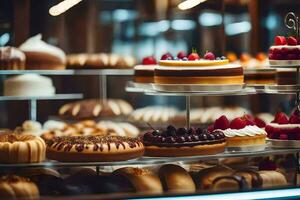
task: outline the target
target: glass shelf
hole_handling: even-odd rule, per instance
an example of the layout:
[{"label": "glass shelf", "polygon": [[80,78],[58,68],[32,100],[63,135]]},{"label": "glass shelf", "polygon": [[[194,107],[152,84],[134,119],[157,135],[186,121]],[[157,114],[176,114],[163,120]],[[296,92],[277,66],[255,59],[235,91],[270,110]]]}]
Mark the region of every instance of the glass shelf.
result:
[{"label": "glass shelf", "polygon": [[292,64],[288,65],[270,65],[271,68],[294,68],[292,69],[300,68],[300,65],[298,64]]},{"label": "glass shelf", "polygon": [[133,92],[144,93],[148,95],[153,95],[176,96],[226,96],[241,95],[245,95],[256,94],[256,90],[254,88],[246,87],[245,84],[239,85],[191,85],[184,85],[166,84],[162,85],[152,84],[142,84],[136,83],[129,81],[131,82],[127,82],[126,89],[127,92]]},{"label": "glass shelf", "polygon": [[14,164],[0,164],[0,168],[11,168],[34,167],[32,168],[41,167],[65,167],[88,166],[118,166],[141,165],[151,165],[171,163],[178,162],[190,162],[202,160],[207,160],[223,158],[244,157],[250,157],[265,156],[283,154],[299,153],[300,149],[273,149],[267,148],[266,150],[258,152],[246,152],[226,153],[211,155],[194,156],[188,157],[161,157],[163,158],[155,157],[143,157],[138,159],[126,161],[112,162],[69,162],[67,163],[63,162],[51,161],[47,161],[40,163],[36,163]]},{"label": "glass shelf", "polygon": [[46,96],[0,96],[0,101],[7,101],[24,100],[55,100],[72,99],[82,99],[83,97],[83,95],[81,94],[54,94],[56,95]]},{"label": "glass shelf", "polygon": [[0,75],[12,75],[27,74],[31,73],[43,75],[132,75],[134,74],[134,70],[132,69],[78,69],[74,70],[70,69],[65,69],[67,70],[0,70]]}]

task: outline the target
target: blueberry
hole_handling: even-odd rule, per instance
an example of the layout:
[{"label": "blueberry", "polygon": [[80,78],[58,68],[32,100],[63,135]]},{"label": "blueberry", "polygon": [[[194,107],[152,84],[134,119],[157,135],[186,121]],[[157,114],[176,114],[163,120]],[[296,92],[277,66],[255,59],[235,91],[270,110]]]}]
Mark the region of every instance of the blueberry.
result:
[{"label": "blueberry", "polygon": [[188,58],[187,57],[183,57],[182,60],[184,61],[188,61]]},{"label": "blueberry", "polygon": [[195,134],[196,134],[196,129],[193,127],[192,127],[188,130],[188,134],[192,135]]},{"label": "blueberry", "polygon": [[204,133],[200,134],[199,137],[200,141],[204,141],[208,140],[208,134]]},{"label": "blueberry", "polygon": [[170,125],[167,127],[168,132],[169,131],[174,131],[172,130],[176,131],[176,128],[174,126]]},{"label": "blueberry", "polygon": [[160,134],[165,137],[168,136],[168,132],[169,131],[165,130]]},{"label": "blueberry", "polygon": [[181,137],[177,137],[176,141],[179,143],[181,143],[185,142],[185,139],[182,135]]},{"label": "blueberry", "polygon": [[187,132],[186,128],[179,128],[177,131],[178,135],[183,135],[187,134]]},{"label": "blueberry", "polygon": [[197,128],[196,132],[198,135],[202,133],[203,133],[203,129],[199,128]]},{"label": "blueberry", "polygon": [[166,141],[165,139],[166,143],[175,143],[177,141],[173,138],[175,137],[166,137]]},{"label": "blueberry", "polygon": [[214,135],[212,134],[208,134],[208,139],[211,140],[215,140],[216,139]]},{"label": "blueberry", "polygon": [[222,56],[221,59],[223,60],[228,59],[224,56]]},{"label": "blueberry", "polygon": [[[223,139],[225,136],[223,132],[218,130],[214,130],[216,131],[213,131],[213,133],[216,137],[219,137],[216,139]],[[218,135],[219,136],[217,136],[217,135]]]},{"label": "blueberry", "polygon": [[162,141],[163,136],[162,138],[162,136],[158,136],[154,138],[154,142],[159,143],[163,142]]},{"label": "blueberry", "polygon": [[199,136],[197,135],[192,135],[192,140],[195,141],[199,141]]},{"label": "blueberry", "polygon": [[179,58],[177,57],[173,57],[173,60],[179,60]]},{"label": "blueberry", "polygon": [[219,57],[217,57],[216,60],[221,60],[221,58]]},{"label": "blueberry", "polygon": [[143,140],[148,141],[152,141],[154,137],[152,133],[148,132],[144,134],[143,139]]},{"label": "blueberry", "polygon": [[155,130],[151,133],[155,136],[160,135],[160,134],[159,130]]},{"label": "blueberry", "polygon": [[166,60],[172,60],[174,58],[170,57],[167,57]]},{"label": "blueberry", "polygon": [[167,130],[167,135],[170,136],[176,136],[176,130]]},{"label": "blueberry", "polygon": [[190,142],[194,141],[192,139],[192,136],[187,136],[186,139],[186,141]]}]

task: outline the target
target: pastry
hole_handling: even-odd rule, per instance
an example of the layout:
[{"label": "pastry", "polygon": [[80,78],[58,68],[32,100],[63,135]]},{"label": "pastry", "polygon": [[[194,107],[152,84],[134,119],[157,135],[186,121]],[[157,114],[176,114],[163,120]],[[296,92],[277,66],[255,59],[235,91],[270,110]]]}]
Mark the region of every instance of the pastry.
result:
[{"label": "pastry", "polygon": [[188,130],[185,128],[181,128],[177,129],[173,126],[169,125],[166,130],[162,131],[157,130],[145,133],[143,137],[143,142],[145,146],[145,156],[163,157],[186,156],[207,155],[211,154],[215,154],[223,152],[225,148],[226,142],[224,134],[220,131],[216,131],[209,133],[205,130],[192,128]]},{"label": "pastry", "polygon": [[132,68],[135,64],[136,62],[134,58],[130,56],[123,56],[115,54],[96,53],[98,54],[71,54],[67,56],[67,68],[70,69],[128,69]]},{"label": "pastry", "polygon": [[45,152],[46,148],[44,142],[40,137],[32,135],[19,135],[12,133],[6,133],[8,134],[4,134],[0,135],[0,163],[35,163],[42,162],[45,158]]},{"label": "pastry", "polygon": [[234,174],[239,176],[244,177],[249,187],[250,188],[254,189],[255,188],[261,188],[263,183],[263,180],[259,173],[256,170],[252,169],[240,169],[236,171],[235,170]]},{"label": "pastry", "polygon": [[30,120],[27,120],[23,122],[21,129],[21,134],[32,134],[38,136],[40,136],[42,133],[42,126],[39,122]]},{"label": "pastry", "polygon": [[133,185],[138,193],[139,192],[150,194],[155,193],[153,194],[158,194],[163,192],[163,188],[158,176],[156,175],[151,171],[147,169],[136,168],[130,167],[126,167],[118,169],[112,173],[115,174],[121,175],[128,179]]},{"label": "pastry", "polygon": [[187,171],[183,168],[177,165],[169,164],[165,165],[163,165],[159,170],[159,176],[164,189],[165,190],[171,192],[180,192],[191,193],[195,192],[196,188],[192,178]]},{"label": "pastry", "polygon": [[20,75],[7,78],[4,82],[4,96],[50,96],[55,94],[55,89],[54,87],[51,79],[47,77],[36,74],[23,74],[25,75]]},{"label": "pastry", "polygon": [[133,122],[140,123],[144,124],[149,123],[153,125],[160,124],[164,124],[173,120],[174,117],[178,114],[178,110],[177,109],[173,107],[153,106],[149,106],[141,108],[135,110],[130,114],[129,119],[129,120]]},{"label": "pastry", "polygon": [[88,100],[83,100],[63,105],[59,110],[59,115],[62,117],[69,119],[74,119],[78,120],[95,118],[102,117],[109,117],[120,116],[125,115],[125,116],[132,112],[133,109],[131,105],[127,102],[125,100],[117,99],[100,100],[96,99],[90,99]]},{"label": "pastry", "polygon": [[300,47],[296,38],[292,37],[276,36],[274,39],[274,45],[269,48],[269,61],[271,65],[277,65],[281,66],[292,65],[299,65],[300,63]]},{"label": "pastry", "polygon": [[262,69],[258,69],[248,70],[244,70],[245,82],[247,84],[254,84],[270,85],[274,85],[277,83],[276,80],[276,70],[274,69],[269,68],[266,68]]},{"label": "pastry", "polygon": [[266,140],[266,133],[264,129],[258,127],[253,117],[249,115],[244,115],[243,117],[239,117],[232,120],[231,123],[224,115],[215,121],[215,123],[208,129],[221,131],[225,134],[227,141],[227,145],[226,145],[229,151],[229,148],[251,147],[255,147],[258,149],[256,150],[261,150],[265,148]]},{"label": "pastry", "polygon": [[194,177],[194,181],[197,187],[197,189],[206,190],[212,188],[213,183],[216,178],[226,176],[230,176],[233,172],[233,170],[229,168],[224,166],[219,165],[217,166],[216,166],[204,169],[200,171],[196,174],[194,174],[193,179]]},{"label": "pastry", "polygon": [[[84,120],[86,121],[82,121],[72,124],[62,123],[55,124],[54,120],[53,122],[52,120],[52,124],[49,128],[48,126],[48,130],[44,130],[41,136],[45,141],[50,140],[57,136],[78,136],[99,135],[113,135],[120,136],[137,137],[140,133],[139,129],[132,125],[128,123],[119,122],[105,121],[101,121],[97,123],[95,121],[91,120]],[[45,125],[49,126],[49,122]]]},{"label": "pastry", "polygon": [[259,174],[262,179],[262,186],[263,188],[267,188],[282,187],[287,185],[287,182],[285,177],[282,173],[275,171],[267,170],[269,171],[264,170],[262,171],[258,171]]},{"label": "pastry", "polygon": [[41,40],[42,36],[43,35],[39,34],[35,36],[30,38],[23,43],[19,48],[25,53],[26,57],[26,69],[31,70],[60,70],[65,69],[66,65],[66,56],[64,52],[60,49],[57,47],[50,45],[43,41]]},{"label": "pastry", "polygon": [[7,46],[8,47],[0,47],[0,70],[24,70],[25,68],[25,54],[21,51],[16,48]]},{"label": "pastry", "polygon": [[220,58],[216,58],[211,52],[207,52],[204,56],[204,59],[200,59],[199,55],[196,53],[192,53],[187,57],[182,58],[184,59],[174,59],[160,60],[159,65],[155,70],[154,82],[157,84],[243,84],[244,82],[243,68],[239,65],[233,64],[229,64],[229,61],[224,57]]},{"label": "pastry", "polygon": [[141,65],[136,65],[134,68],[134,82],[139,83],[154,83],[154,70],[157,65],[157,62],[155,58],[151,56],[144,58]]},{"label": "pastry", "polygon": [[47,158],[63,162],[90,162],[97,161],[101,162],[106,161],[119,161],[128,160],[141,157],[144,153],[144,147],[141,141],[138,139],[116,136],[67,136],[63,137],[56,137],[51,140],[47,140]]},{"label": "pastry", "polygon": [[282,69],[277,69],[276,80],[277,84],[280,85],[293,85],[297,84],[297,76],[296,69],[284,69],[280,68]]},{"label": "pastry", "polygon": [[211,190],[215,192],[236,191],[244,190],[249,188],[247,183],[244,177],[235,175],[231,175],[229,176],[221,176],[214,179],[210,189]]},{"label": "pastry", "polygon": [[36,185],[28,179],[23,177],[12,175],[8,176],[4,176],[0,177],[0,198],[3,199],[11,200],[16,199],[22,199],[35,200],[39,199],[39,191]]},{"label": "pastry", "polygon": [[267,133],[268,138],[278,140],[296,140],[300,141],[300,116],[298,111],[296,110],[297,111],[293,112],[289,119],[284,113],[280,112],[276,114],[274,120],[265,127],[265,129]]}]

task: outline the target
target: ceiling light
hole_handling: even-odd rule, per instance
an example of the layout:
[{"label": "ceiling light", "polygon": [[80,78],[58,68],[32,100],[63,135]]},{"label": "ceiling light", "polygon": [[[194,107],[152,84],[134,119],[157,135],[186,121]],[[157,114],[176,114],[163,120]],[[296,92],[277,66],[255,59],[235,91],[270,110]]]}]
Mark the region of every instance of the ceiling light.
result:
[{"label": "ceiling light", "polygon": [[185,0],[185,1],[180,3],[178,6],[179,9],[182,10],[186,10],[194,7],[201,3],[205,2],[207,0]]},{"label": "ceiling light", "polygon": [[57,16],[65,12],[69,9],[77,4],[83,0],[65,0],[61,2],[54,6],[49,9],[49,14],[53,16]]}]

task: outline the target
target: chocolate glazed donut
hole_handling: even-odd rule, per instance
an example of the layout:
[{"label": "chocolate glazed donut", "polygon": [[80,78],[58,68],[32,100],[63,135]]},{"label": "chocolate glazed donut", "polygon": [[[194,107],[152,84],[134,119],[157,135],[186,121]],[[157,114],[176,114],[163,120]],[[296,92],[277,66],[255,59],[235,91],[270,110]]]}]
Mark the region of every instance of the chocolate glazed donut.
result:
[{"label": "chocolate glazed donut", "polygon": [[122,161],[137,158],[144,154],[144,147],[142,143],[139,139],[135,138],[131,138],[116,136],[75,136],[67,137],[55,137],[54,139],[47,142],[47,157],[50,159],[56,160],[64,162],[91,162],[118,161]]}]

